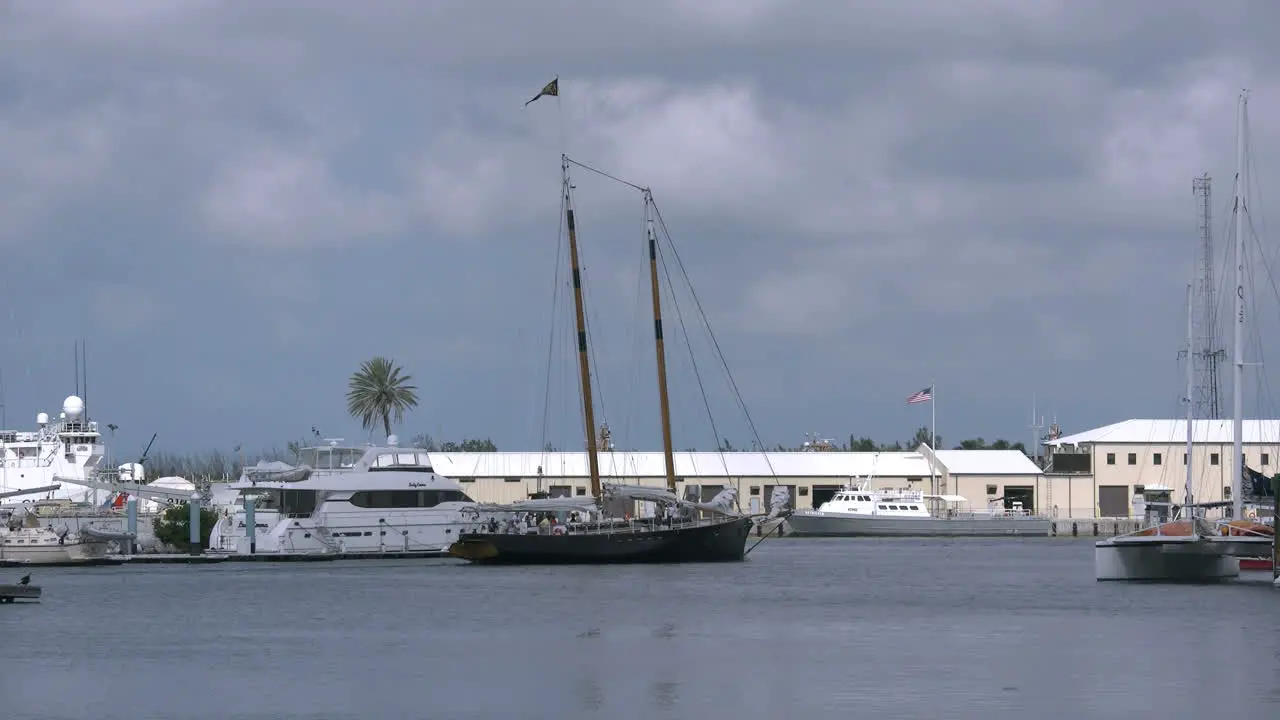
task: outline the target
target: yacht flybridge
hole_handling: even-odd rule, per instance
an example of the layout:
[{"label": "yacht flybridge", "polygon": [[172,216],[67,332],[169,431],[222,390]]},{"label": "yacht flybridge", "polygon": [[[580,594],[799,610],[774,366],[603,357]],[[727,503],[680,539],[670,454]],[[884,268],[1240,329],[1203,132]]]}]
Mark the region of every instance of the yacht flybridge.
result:
[{"label": "yacht flybridge", "polygon": [[301,450],[298,465],[266,461],[245,469],[241,479],[228,488],[238,493],[233,506],[227,509],[212,530],[209,542],[210,552],[303,554],[308,553],[443,555],[463,526],[462,510],[475,506],[456,481],[436,474],[426,450],[397,447],[395,436],[389,437],[387,446],[343,446],[337,438],[324,445]]},{"label": "yacht flybridge", "polygon": [[60,415],[52,420],[47,413],[40,412],[36,418],[37,429],[33,431],[0,430],[0,498],[19,503],[50,501],[93,502],[98,491],[88,486],[87,482],[97,470],[105,454],[105,448],[97,423],[88,419],[85,413],[85,401],[72,394],[64,400]]}]

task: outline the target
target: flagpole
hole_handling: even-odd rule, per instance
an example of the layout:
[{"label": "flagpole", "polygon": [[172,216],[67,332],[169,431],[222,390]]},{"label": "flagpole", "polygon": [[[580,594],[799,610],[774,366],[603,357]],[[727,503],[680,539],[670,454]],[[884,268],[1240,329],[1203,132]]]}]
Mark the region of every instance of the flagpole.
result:
[{"label": "flagpole", "polygon": [[558,141],[561,156],[568,155],[567,138],[567,123],[565,119],[562,102],[562,94],[559,89],[558,82],[559,75],[557,73],[554,80],[557,84],[557,92],[556,96],[558,128],[559,136]]},{"label": "flagpole", "polygon": [[930,446],[933,457],[930,464],[931,468],[931,482],[933,486],[932,490],[935,495],[939,494],[936,473],[936,380],[931,379],[930,393],[931,395],[930,403],[931,409],[931,437]]}]

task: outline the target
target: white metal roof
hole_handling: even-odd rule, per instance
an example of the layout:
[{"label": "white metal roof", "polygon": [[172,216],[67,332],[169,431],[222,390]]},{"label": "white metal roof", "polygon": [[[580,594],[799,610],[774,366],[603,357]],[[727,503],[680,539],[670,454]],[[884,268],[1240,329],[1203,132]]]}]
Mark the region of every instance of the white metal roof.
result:
[{"label": "white metal roof", "polygon": [[[674,457],[677,477],[804,477],[849,479],[873,476],[898,477],[929,477],[929,462],[918,452],[832,452],[675,452]],[[434,452],[430,454],[436,472],[453,477],[537,477],[540,466],[544,477],[586,477],[588,473],[586,452],[504,452],[454,453]],[[1018,466],[1010,455],[1022,455],[1017,451],[957,451],[939,451],[939,461],[949,469],[955,466],[962,469],[951,471],[957,474],[1039,474],[1039,469],[1023,456],[1024,464]],[[605,452],[600,454],[600,472],[604,478],[662,477],[665,473],[662,452]]]},{"label": "white metal roof", "polygon": [[[1127,444],[1176,443],[1186,441],[1186,420],[1131,419],[1102,427],[1062,437],[1047,443],[1052,446],[1103,443]],[[1192,421],[1193,441],[1198,443],[1227,444],[1234,442],[1233,423],[1230,419],[1198,419]],[[1280,443],[1280,420],[1264,419],[1245,419],[1243,423],[1242,442],[1247,444]]]},{"label": "white metal roof", "polygon": [[1041,475],[1041,469],[1020,450],[997,450],[985,449],[983,450],[938,450],[934,452],[940,462],[952,475]]}]

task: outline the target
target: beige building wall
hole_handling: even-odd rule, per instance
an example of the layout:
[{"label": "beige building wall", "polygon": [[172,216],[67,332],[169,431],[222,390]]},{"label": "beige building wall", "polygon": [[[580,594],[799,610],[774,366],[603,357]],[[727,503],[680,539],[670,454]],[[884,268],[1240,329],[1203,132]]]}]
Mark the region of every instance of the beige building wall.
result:
[{"label": "beige building wall", "polygon": [[951,475],[949,485],[952,491],[944,491],[944,494],[955,494],[965,497],[973,509],[986,509],[992,501],[1005,496],[1007,488],[1031,488],[1034,493],[1034,507],[1025,507],[1026,511],[1046,511],[1043,494],[1045,483],[1041,476],[1029,475]]},{"label": "beige building wall", "polygon": [[[1185,503],[1186,466],[1186,442],[1159,443],[1097,443],[1092,446],[1092,475],[1052,475],[1054,501],[1061,517],[1074,518],[1102,517],[1099,487],[1124,486],[1130,499],[1140,488],[1157,485],[1169,487],[1172,503]],[[1194,499],[1198,502],[1230,501],[1231,470],[1230,459],[1233,450],[1231,443],[1195,443],[1191,456]],[[1243,450],[1248,466],[1267,475],[1273,475],[1280,470],[1280,444],[1244,445]]]},{"label": "beige building wall", "polygon": [[1091,474],[1060,475],[1045,475],[1042,482],[1043,492],[1043,511],[1052,517],[1068,519],[1088,519],[1098,517],[1098,498],[1097,483]]},{"label": "beige building wall", "polygon": [[[697,482],[681,479],[677,483],[677,494],[683,496],[685,485],[698,484],[709,487],[731,484],[737,488],[741,507],[751,512],[764,512],[774,484],[786,485],[793,489],[792,500],[796,509],[814,508],[814,488],[839,488],[849,483],[850,478],[837,477],[704,477]],[[459,477],[462,488],[474,501],[488,503],[508,503],[526,499],[539,489],[538,478],[523,478]],[[880,489],[912,489],[929,492],[929,477],[882,476],[871,479],[872,487]],[[567,487],[574,496],[590,495],[590,483],[585,477],[564,478],[542,477],[540,486],[543,491],[550,492],[554,488]],[[665,487],[666,478],[626,478],[626,483],[658,488]]]}]

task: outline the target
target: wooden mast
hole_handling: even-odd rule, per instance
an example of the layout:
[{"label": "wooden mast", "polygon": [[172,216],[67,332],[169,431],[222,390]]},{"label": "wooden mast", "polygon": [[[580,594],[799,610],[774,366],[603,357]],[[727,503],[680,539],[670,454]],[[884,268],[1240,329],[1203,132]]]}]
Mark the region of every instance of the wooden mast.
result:
[{"label": "wooden mast", "polygon": [[644,189],[644,193],[646,223],[649,253],[652,302],[654,321],[656,358],[662,436],[667,488],[672,493],[676,493],[676,483],[673,453],[673,449],[663,331],[657,253],[657,241],[654,226],[655,210],[650,190]]},{"label": "wooden mast", "polygon": [[575,306],[577,340],[586,442],[592,496],[601,499],[602,494],[592,394],[588,347],[575,220],[571,196],[571,185],[569,175],[569,158],[562,154],[562,178]]}]

